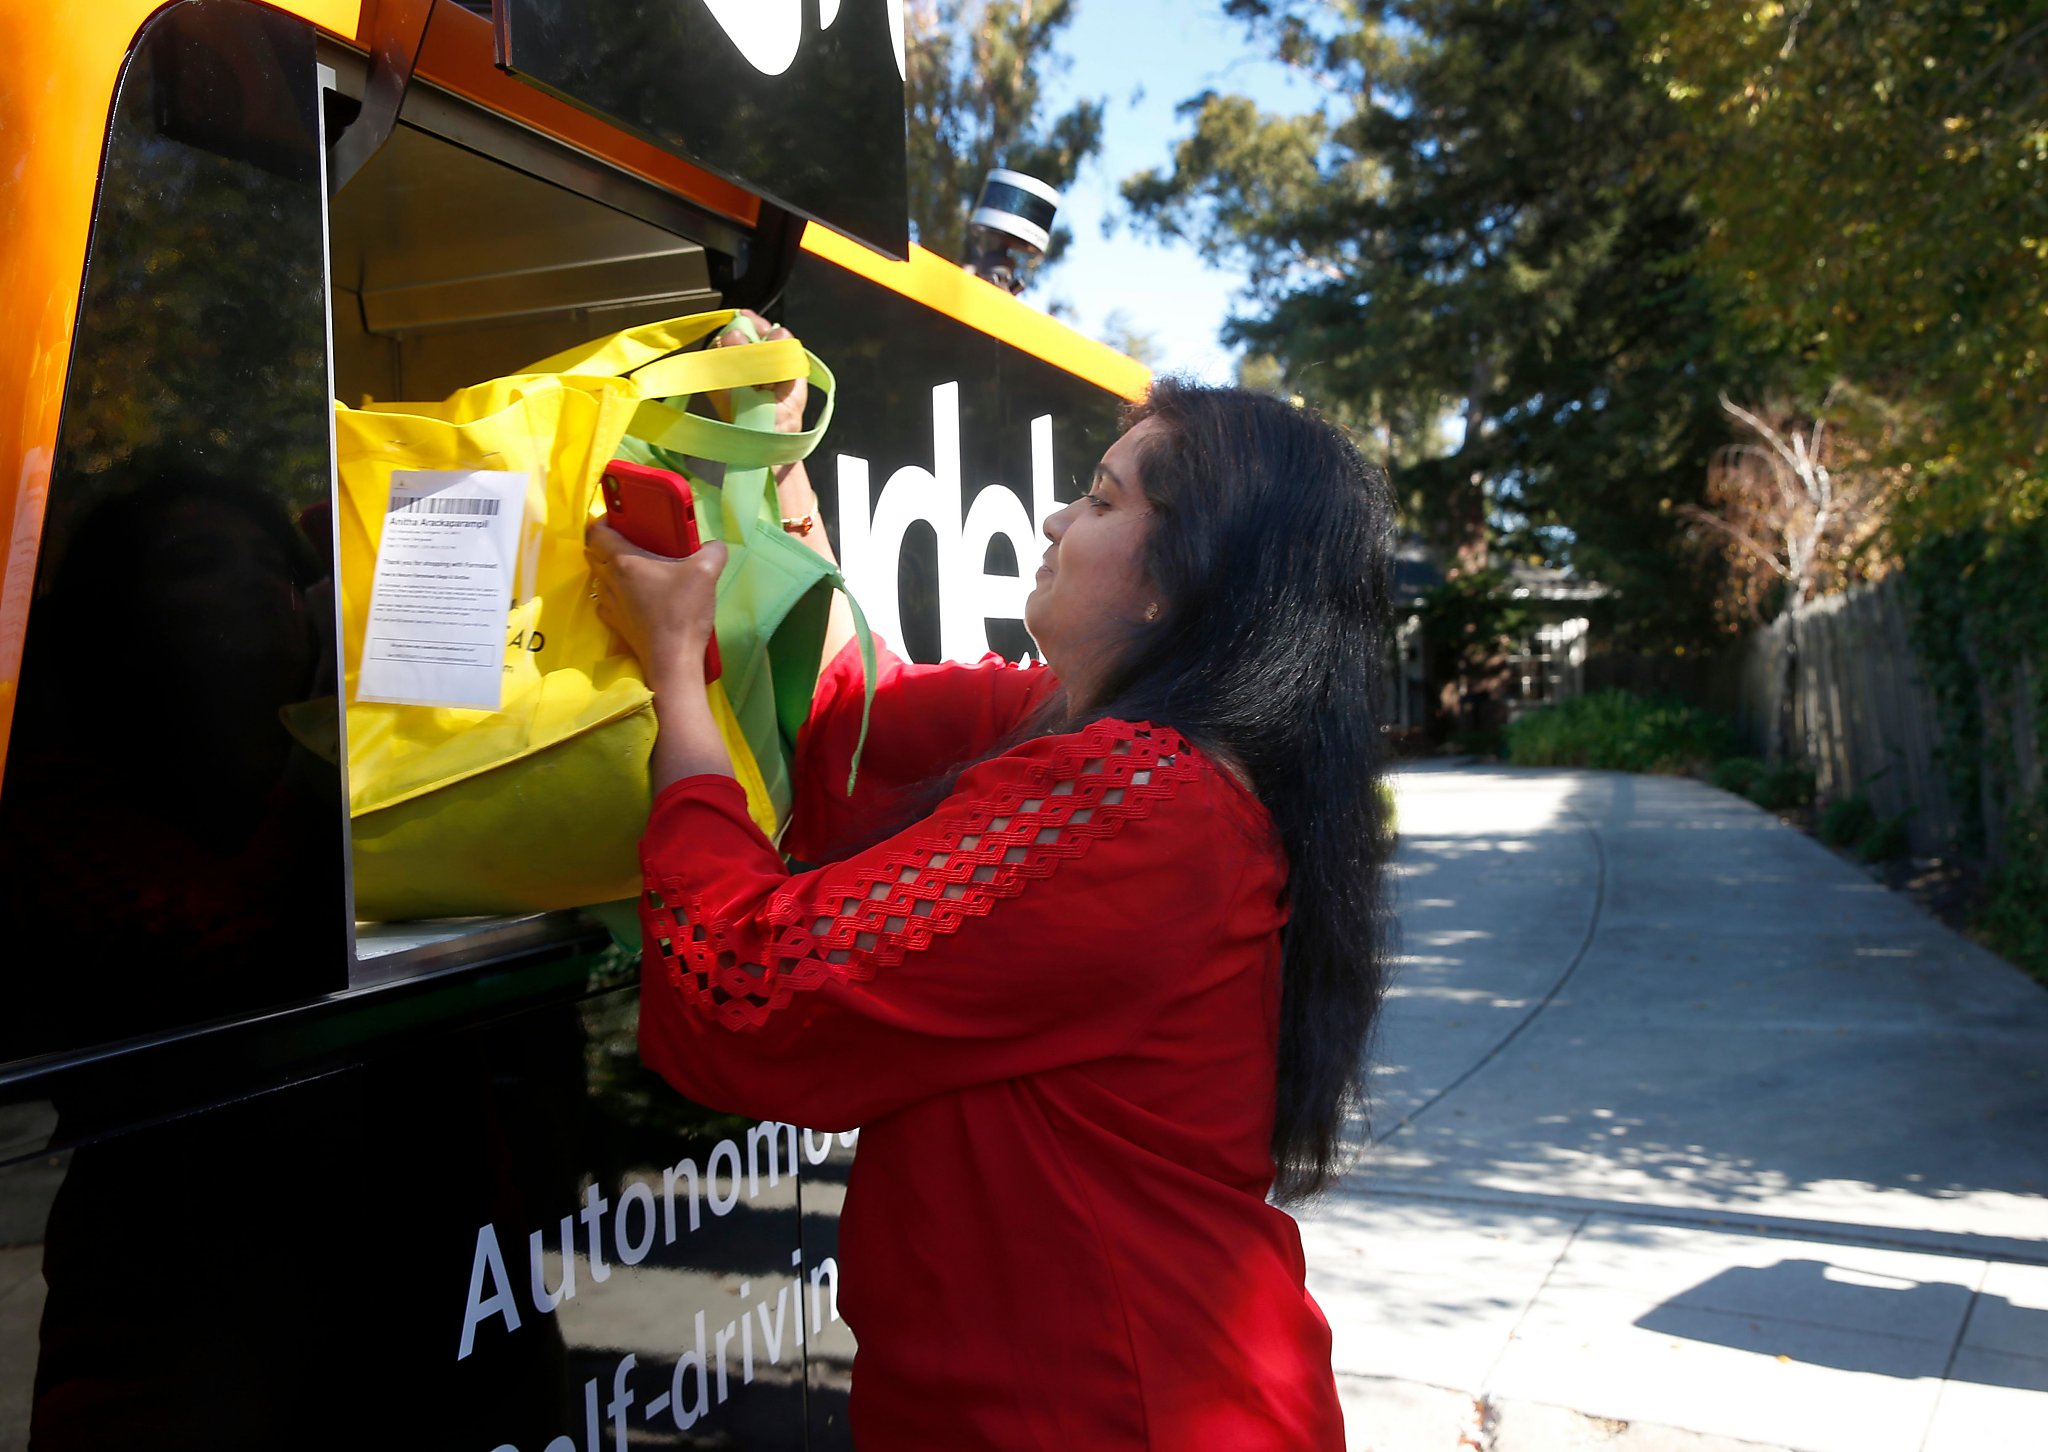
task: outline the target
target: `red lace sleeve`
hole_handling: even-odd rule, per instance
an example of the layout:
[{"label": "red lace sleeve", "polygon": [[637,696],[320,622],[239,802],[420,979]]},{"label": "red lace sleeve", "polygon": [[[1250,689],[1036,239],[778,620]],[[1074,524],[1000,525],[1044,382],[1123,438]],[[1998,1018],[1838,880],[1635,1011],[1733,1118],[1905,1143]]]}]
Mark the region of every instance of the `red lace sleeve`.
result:
[{"label": "red lace sleeve", "polygon": [[1133,1043],[1165,1000],[1191,984],[1244,865],[1215,834],[1215,771],[1170,730],[1105,721],[1077,734],[1034,741],[963,773],[958,791],[929,819],[849,860],[793,877],[747,817],[743,796],[728,778],[698,777],[675,784],[657,801],[642,852],[646,879],[640,1048],[644,1060],[684,1093],[712,1108],[842,1130],[934,1093],[1106,1057]]},{"label": "red lace sleeve", "polygon": [[863,845],[876,835],[875,824],[890,817],[902,793],[961,761],[978,757],[1009,735],[1057,686],[1056,678],[1043,666],[1013,667],[992,654],[976,664],[919,665],[902,661],[877,638],[877,684],[870,729],[852,797],[846,791],[865,693],[859,648],[850,642],[820,674],[811,713],[798,741],[793,814],[783,847],[801,860],[819,862],[843,855],[848,843]]}]

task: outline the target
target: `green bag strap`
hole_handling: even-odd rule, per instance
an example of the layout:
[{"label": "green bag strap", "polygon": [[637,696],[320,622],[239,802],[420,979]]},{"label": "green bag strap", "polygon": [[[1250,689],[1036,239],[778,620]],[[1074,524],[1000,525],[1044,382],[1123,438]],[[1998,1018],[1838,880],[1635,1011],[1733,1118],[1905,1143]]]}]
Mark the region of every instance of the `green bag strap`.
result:
[{"label": "green bag strap", "polygon": [[[772,428],[751,429],[736,419],[730,424],[686,412],[672,403],[650,399],[639,406],[627,430],[634,437],[677,454],[716,460],[744,469],[765,469],[802,460],[814,450],[828,428],[836,402],[836,379],[821,360],[805,351],[808,369],[804,375],[811,386],[824,391],[825,407],[815,427],[799,433],[782,433]],[[741,348],[721,352],[746,352]]]},{"label": "green bag strap", "polygon": [[[713,348],[656,361],[635,371],[630,380],[644,400],[633,417],[620,452],[637,461],[684,472],[682,455],[717,460],[728,465],[723,485],[717,489],[717,533],[735,551],[727,565],[728,584],[754,531],[783,544],[779,508],[769,489],[772,468],[807,458],[825,433],[836,403],[836,378],[821,360],[791,339],[762,341],[747,318],[735,315],[717,331],[736,330],[748,338],[751,347]],[[806,547],[802,550],[819,582],[847,597],[863,664],[864,690],[861,721],[845,790],[852,795],[870,726],[878,665],[872,629],[840,570]],[[801,433],[783,433],[774,427],[774,393],[762,385],[786,381],[801,374],[811,386],[823,390],[826,402],[816,426]],[[731,388],[735,417],[730,424],[688,413],[680,406],[651,396],[658,388],[675,386],[670,398],[711,388]]]},{"label": "green bag strap", "polygon": [[[743,526],[754,523],[782,539],[779,504],[771,494],[771,467],[732,467],[729,460],[722,501],[727,520]],[[851,760],[845,793],[852,796],[870,725],[877,667],[872,632],[840,569],[818,557],[821,582],[845,596],[850,606],[863,664],[863,701],[860,727]],[[732,429],[752,437],[774,433],[775,397],[768,388],[734,389]],[[825,408],[811,435],[821,436],[829,422],[837,385],[821,361],[806,353],[812,362],[812,385],[828,388]],[[751,337],[753,329],[743,317],[736,324]],[[807,455],[815,445],[815,436],[803,452]],[[704,422],[691,414],[693,422]]]},{"label": "green bag strap", "polygon": [[831,587],[844,596],[850,608],[863,668],[864,690],[861,720],[855,748],[851,760],[845,792],[850,799],[855,788],[858,768],[868,734],[872,704],[875,697],[877,665],[874,637],[857,599],[847,586],[842,573],[836,568],[825,578]]}]

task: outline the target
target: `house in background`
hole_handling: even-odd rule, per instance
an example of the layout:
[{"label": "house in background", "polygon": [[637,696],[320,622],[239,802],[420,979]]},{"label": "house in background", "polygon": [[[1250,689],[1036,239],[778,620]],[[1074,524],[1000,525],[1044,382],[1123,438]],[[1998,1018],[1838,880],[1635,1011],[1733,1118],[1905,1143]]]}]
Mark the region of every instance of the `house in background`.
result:
[{"label": "house in background", "polygon": [[1420,537],[1404,532],[1396,549],[1390,598],[1392,621],[1387,643],[1388,657],[1383,677],[1389,698],[1382,704],[1381,725],[1404,753],[1421,749],[1427,738],[1435,687],[1429,678],[1429,664],[1423,636],[1423,606],[1428,593],[1445,579],[1435,561],[1434,552]]},{"label": "house in background", "polygon": [[[1449,730],[1503,724],[1530,710],[1578,695],[1586,689],[1586,664],[1593,635],[1592,603],[1611,594],[1608,588],[1565,571],[1513,561],[1504,566],[1509,594],[1531,616],[1528,627],[1489,671],[1460,685],[1432,666],[1426,605],[1430,592],[1446,581],[1435,549],[1418,535],[1404,533],[1396,549],[1392,585],[1393,628],[1389,632],[1382,725],[1403,753],[1426,751]],[[1449,719],[1453,701],[1459,721]]]},{"label": "house in background", "polygon": [[1605,586],[1561,570],[1515,562],[1508,566],[1511,596],[1528,607],[1535,618],[1529,630],[1516,643],[1506,659],[1506,706],[1508,719],[1585,692],[1585,669],[1592,628],[1589,606],[1611,594]]}]

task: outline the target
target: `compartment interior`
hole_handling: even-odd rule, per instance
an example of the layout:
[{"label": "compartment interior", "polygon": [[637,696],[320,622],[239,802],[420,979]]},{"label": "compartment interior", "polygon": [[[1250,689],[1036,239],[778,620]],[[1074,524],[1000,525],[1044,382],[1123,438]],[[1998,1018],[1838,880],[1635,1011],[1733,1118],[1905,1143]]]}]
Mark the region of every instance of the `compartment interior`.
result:
[{"label": "compartment interior", "polygon": [[[335,387],[343,401],[437,399],[462,386],[518,369],[583,340],[635,324],[720,306],[714,270],[728,276],[747,242],[740,229],[661,190],[422,83],[415,83],[392,137],[329,202],[329,239]],[[351,100],[361,87],[360,61],[329,64],[335,93]]]},{"label": "compartment interior", "polygon": [[[437,399],[462,386],[514,371],[568,347],[623,327],[721,306],[718,280],[744,270],[749,240],[744,230],[669,193],[423,83],[414,83],[391,139],[328,201],[328,240],[334,391],[345,402]],[[576,913],[357,925],[351,983],[358,987],[589,929]],[[356,111],[364,76],[362,59],[335,47],[321,55],[329,140]]]}]

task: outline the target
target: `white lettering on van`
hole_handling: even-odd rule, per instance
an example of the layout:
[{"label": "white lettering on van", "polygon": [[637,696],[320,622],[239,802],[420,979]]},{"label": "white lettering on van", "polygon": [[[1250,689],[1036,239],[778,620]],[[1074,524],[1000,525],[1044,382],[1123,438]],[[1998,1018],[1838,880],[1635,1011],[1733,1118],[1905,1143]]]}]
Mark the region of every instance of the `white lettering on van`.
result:
[{"label": "white lettering on van", "polygon": [[[940,652],[945,659],[973,662],[991,649],[985,622],[990,618],[1021,621],[1044,545],[1040,530],[1059,504],[1054,500],[1051,416],[1039,416],[1030,423],[1030,513],[1016,491],[992,482],[975,493],[963,516],[958,382],[948,382],[932,389],[933,466],[906,465],[895,470],[872,503],[868,460],[848,454],[836,456],[842,571],[874,630],[900,649],[903,639],[897,581],[905,533],[917,521],[928,524],[937,538]],[[1017,574],[988,574],[983,568],[989,542],[999,533],[1008,536],[1018,564]]]},{"label": "white lettering on van", "polygon": [[[467,1295],[457,1360],[466,1359],[473,1350],[475,1330],[482,1321],[493,1315],[502,1315],[508,1332],[519,1330],[520,1320],[495,1227],[487,1223],[480,1228]],[[487,1296],[481,1294],[487,1274],[496,1288]]]},{"label": "white lettering on van", "polygon": [[702,0],[744,59],[765,75],[781,75],[794,60],[802,40],[802,0]]},{"label": "white lettering on van", "polygon": [[[658,1235],[666,1245],[700,1229],[699,1203],[709,1203],[713,1216],[727,1216],[762,1193],[764,1155],[769,1191],[800,1174],[800,1157],[813,1165],[858,1142],[858,1130],[820,1133],[778,1120],[755,1125],[744,1137],[717,1140],[700,1168],[690,1155],[663,1169],[658,1196],[652,1178],[639,1174],[615,1182],[586,1178],[581,1211],[561,1216],[553,1227],[528,1234],[531,1317],[524,1317],[499,1228],[488,1222],[479,1227],[466,1292],[457,1361],[496,1349],[476,1346],[478,1330],[500,1318],[508,1334],[558,1313],[574,1297],[602,1296],[597,1268],[612,1271],[598,1247],[609,1241],[619,1266],[638,1267],[650,1261]],[[713,1271],[718,1306],[734,1297],[736,1314],[721,1327],[700,1308],[692,1313],[689,1340],[642,1367],[646,1351],[626,1354],[612,1365],[611,1398],[601,1399],[600,1377],[584,1383],[582,1437],[568,1431],[544,1443],[526,1443],[530,1452],[623,1452],[637,1427],[672,1424],[686,1432],[762,1378],[765,1368],[801,1361],[808,1340],[839,1320],[837,1260],[827,1255],[808,1266],[801,1246],[790,1248],[788,1275],[738,1279]],[[704,1274],[697,1256],[640,1271],[667,1274],[689,1264],[691,1279]],[[523,1452],[519,1444],[504,1442],[491,1452]],[[516,1254],[516,1233],[506,1232]]]},{"label": "white lettering on van", "polygon": [[[799,51],[803,36],[803,0],[702,0],[708,10],[747,62],[765,75],[781,75],[790,67]],[[884,0],[899,78],[905,75],[905,27],[904,0]],[[830,28],[839,16],[842,0],[818,0],[820,31]]]}]

